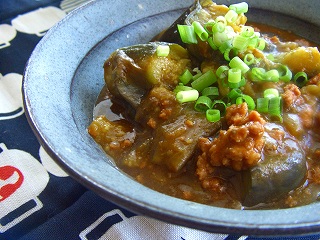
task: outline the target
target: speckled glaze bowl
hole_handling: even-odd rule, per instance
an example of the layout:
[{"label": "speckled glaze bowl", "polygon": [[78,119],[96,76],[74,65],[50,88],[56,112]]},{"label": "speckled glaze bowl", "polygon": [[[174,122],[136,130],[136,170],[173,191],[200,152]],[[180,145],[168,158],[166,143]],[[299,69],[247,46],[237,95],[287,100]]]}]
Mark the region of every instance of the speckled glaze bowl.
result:
[{"label": "speckled glaze bowl", "polygon": [[[171,197],[157,192],[143,186],[119,170],[87,133],[86,129],[92,119],[92,111],[97,97],[103,85],[103,62],[116,48],[139,43],[145,43],[162,30],[169,26],[193,1],[189,0],[169,0],[153,1],[149,0],[129,1],[116,0],[112,2],[101,0],[93,1],[74,11],[50,30],[36,47],[27,64],[24,75],[23,88],[24,101],[27,118],[39,140],[49,154],[73,177],[87,187],[107,199],[134,212],[146,215],[172,223],[213,232],[255,235],[299,235],[320,232],[320,203],[315,203],[307,206],[280,210],[261,210],[249,211],[233,210],[207,206]],[[319,43],[320,16],[317,12],[320,6],[319,1],[295,1],[249,0],[250,11],[247,15],[251,20],[268,24],[292,31]],[[216,1],[228,5],[235,1]]]}]

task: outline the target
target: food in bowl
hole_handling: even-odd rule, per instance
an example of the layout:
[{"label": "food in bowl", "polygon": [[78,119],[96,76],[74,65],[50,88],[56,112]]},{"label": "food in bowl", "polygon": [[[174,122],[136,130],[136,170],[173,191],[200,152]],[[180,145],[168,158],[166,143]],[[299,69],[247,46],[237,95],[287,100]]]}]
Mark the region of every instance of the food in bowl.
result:
[{"label": "food in bowl", "polygon": [[97,107],[102,114],[97,113],[88,129],[89,133],[108,155],[112,157],[119,168],[141,183],[160,192],[183,199],[220,207],[239,209],[272,209],[293,207],[307,204],[317,201],[320,188],[319,142],[320,106],[320,53],[314,44],[291,33],[256,23],[248,23],[245,15],[249,6],[244,2],[227,6],[204,0],[196,3],[171,26],[152,42],[117,49],[104,63],[105,87],[102,91]]}]

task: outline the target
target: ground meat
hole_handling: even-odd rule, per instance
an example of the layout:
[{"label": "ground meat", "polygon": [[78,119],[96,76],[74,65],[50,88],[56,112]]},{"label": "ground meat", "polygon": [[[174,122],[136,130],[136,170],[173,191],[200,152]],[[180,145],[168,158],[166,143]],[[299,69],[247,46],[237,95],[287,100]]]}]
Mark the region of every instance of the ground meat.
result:
[{"label": "ground meat", "polygon": [[264,137],[263,139],[265,121],[260,115],[260,114],[255,111],[248,112],[247,104],[245,103],[239,105],[233,105],[227,109],[226,118],[227,123],[231,124],[228,130],[221,130],[219,136],[212,141],[208,138],[200,139],[199,144],[202,154],[199,156],[197,173],[201,180],[204,173],[209,175],[211,170],[198,168],[206,166],[204,164],[198,165],[202,162],[207,162],[211,166],[209,167],[223,166],[231,168],[237,171],[246,170],[257,164],[261,157],[261,152],[264,145]]},{"label": "ground meat", "polygon": [[301,95],[300,89],[295,85],[293,84],[289,84],[284,87],[284,93],[282,95],[283,102],[286,107],[286,108],[290,108],[294,103],[297,99],[298,100]]},{"label": "ground meat", "polygon": [[308,81],[307,85],[316,85],[320,84],[320,73],[318,74],[313,77]]}]

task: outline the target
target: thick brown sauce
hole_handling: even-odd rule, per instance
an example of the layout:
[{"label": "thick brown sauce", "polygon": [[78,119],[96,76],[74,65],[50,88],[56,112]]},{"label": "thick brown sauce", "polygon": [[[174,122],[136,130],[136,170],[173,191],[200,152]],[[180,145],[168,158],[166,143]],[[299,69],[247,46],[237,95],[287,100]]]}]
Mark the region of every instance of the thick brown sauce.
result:
[{"label": "thick brown sauce", "polygon": [[[130,167],[123,163],[121,155],[113,157],[118,167],[137,181],[146,186],[162,193],[179,198],[215,206],[239,209],[243,208],[238,200],[240,197],[238,191],[231,190],[235,189],[239,180],[239,175],[230,176],[230,183],[234,187],[229,191],[217,195],[204,191],[195,173],[195,159],[189,162],[182,172],[176,173],[168,172],[166,167],[153,164],[146,159],[142,160],[140,166],[136,167]],[[283,208],[290,206],[287,201],[292,201],[293,205],[304,205],[317,199],[317,194],[319,190],[319,185],[312,185],[306,188],[302,187],[296,190],[291,192],[289,197],[279,202],[266,205],[258,206],[254,209]],[[113,121],[127,121],[134,128],[134,124],[130,119],[130,113],[121,105],[115,102],[110,101],[106,95],[106,91],[102,90],[97,103],[105,101],[106,105],[103,105],[95,116],[102,114]],[[284,41],[294,41],[303,42],[304,45],[314,46],[315,45],[303,40],[298,36],[290,32],[285,31],[272,27],[254,23],[255,24],[249,24],[259,29],[261,33],[266,33],[270,36],[277,36]],[[315,143],[313,139],[304,139],[305,142],[311,141],[305,145],[309,146],[312,142],[314,151],[310,151],[308,154],[309,165],[313,164],[313,169],[308,173],[320,176],[320,164],[313,161],[320,156],[320,151],[314,149],[320,149],[319,143]],[[308,185],[307,179],[304,186]],[[318,177],[318,183],[320,183],[320,177]],[[141,130],[136,129],[137,133]]]}]

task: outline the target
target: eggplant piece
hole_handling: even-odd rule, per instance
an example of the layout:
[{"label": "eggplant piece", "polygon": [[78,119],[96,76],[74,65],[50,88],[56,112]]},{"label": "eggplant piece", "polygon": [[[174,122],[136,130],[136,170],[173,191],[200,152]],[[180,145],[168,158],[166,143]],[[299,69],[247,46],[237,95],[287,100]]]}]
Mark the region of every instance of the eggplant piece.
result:
[{"label": "eggplant piece", "polygon": [[262,161],[259,162],[258,165],[243,173],[244,185],[245,192],[243,201],[243,205],[247,207],[251,207],[261,203],[266,203],[275,202],[284,195],[300,186],[306,178],[307,169],[305,155],[297,140],[289,137],[284,137],[282,141],[278,141],[266,134],[266,141],[263,153]]},{"label": "eggplant piece", "polygon": [[212,123],[207,121],[205,114],[194,110],[194,103],[187,103],[181,104],[175,100],[175,93],[163,87],[154,87],[143,100],[136,113],[135,120],[147,128],[149,127],[152,131],[153,140],[150,146],[151,162],[161,165],[165,165],[170,170],[174,172],[180,171],[194,153],[197,146],[199,137],[203,136],[206,137],[215,134],[221,127],[221,122]]},{"label": "eggplant piece", "polygon": [[[127,102],[134,108],[138,107],[142,98],[149,90],[155,86],[164,86],[171,90],[179,83],[179,77],[186,69],[191,67],[191,61],[187,52],[184,48],[177,44],[166,43],[162,42],[152,42],[154,43],[143,44],[126,47],[117,50],[108,58],[104,64],[104,76],[106,84],[110,92],[114,97],[125,100]],[[156,50],[159,45],[168,45],[170,48],[170,52],[168,56],[164,57],[157,57]]]}]

